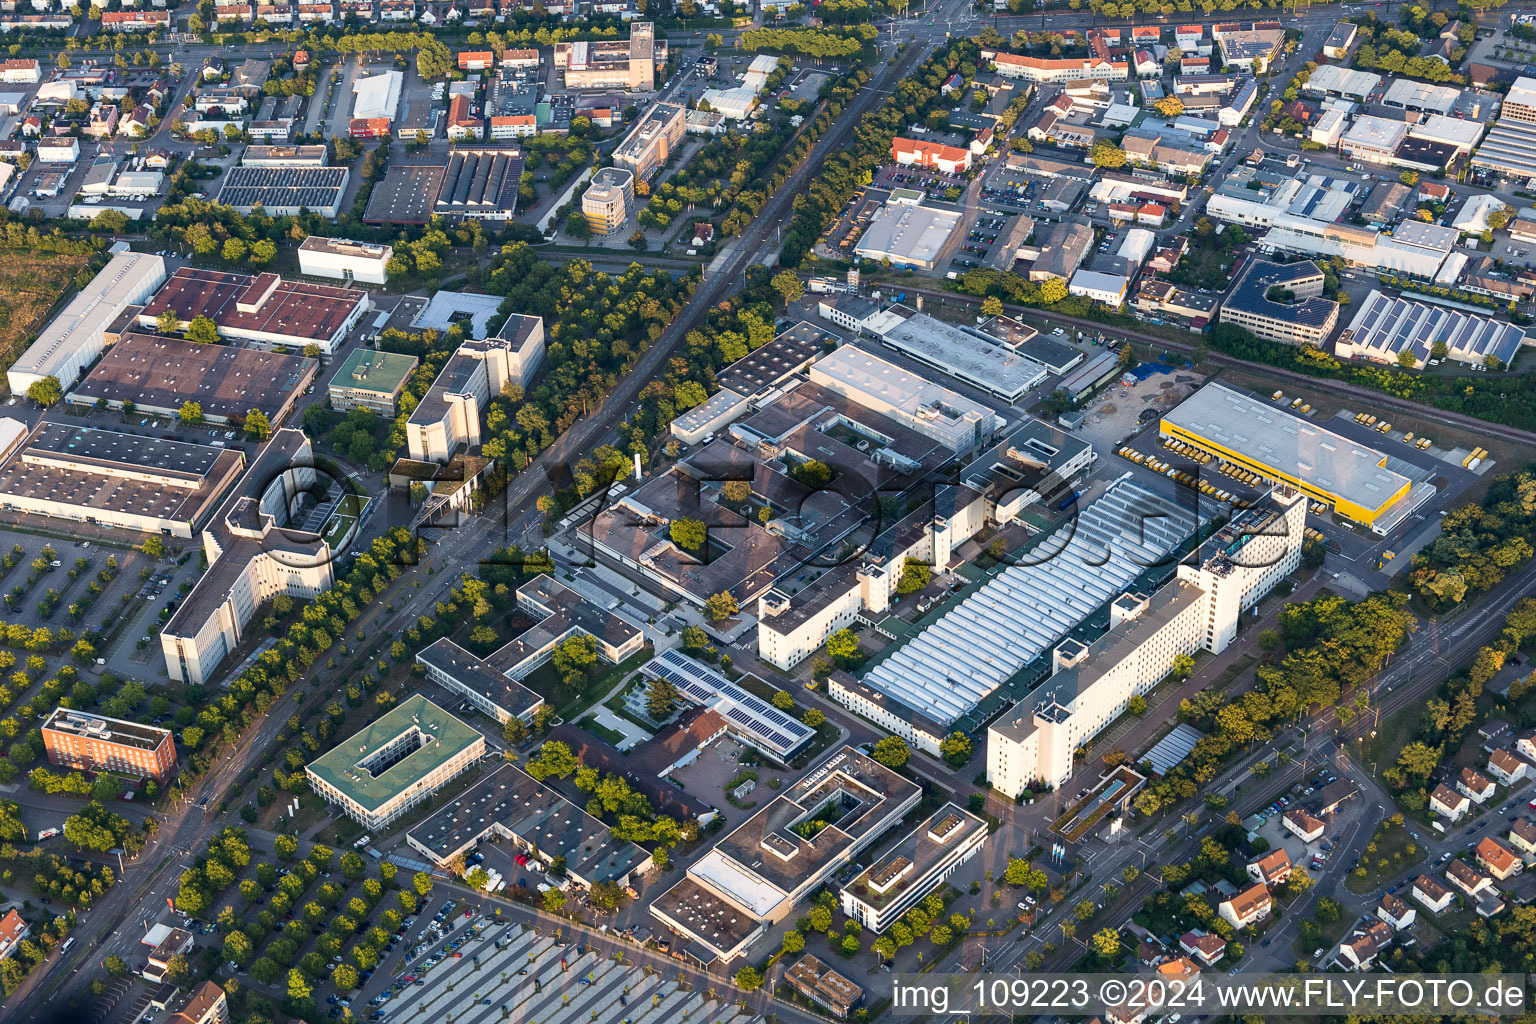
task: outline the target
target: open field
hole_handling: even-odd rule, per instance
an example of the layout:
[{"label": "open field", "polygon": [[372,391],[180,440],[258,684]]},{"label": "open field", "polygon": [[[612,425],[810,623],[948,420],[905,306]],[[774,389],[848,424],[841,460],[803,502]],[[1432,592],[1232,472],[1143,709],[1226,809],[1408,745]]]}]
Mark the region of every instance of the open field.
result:
[{"label": "open field", "polygon": [[[90,263],[90,256],[8,248],[0,250],[0,364],[8,368],[67,296],[73,294],[76,275]],[[0,396],[8,392],[8,386],[0,380]]]}]

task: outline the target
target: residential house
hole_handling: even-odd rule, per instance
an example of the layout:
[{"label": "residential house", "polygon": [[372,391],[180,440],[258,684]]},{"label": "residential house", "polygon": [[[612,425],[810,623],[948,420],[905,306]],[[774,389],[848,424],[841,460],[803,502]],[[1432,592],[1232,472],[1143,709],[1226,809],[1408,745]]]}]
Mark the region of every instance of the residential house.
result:
[{"label": "residential house", "polygon": [[14,953],[19,943],[29,935],[29,926],[15,909],[10,909],[0,920],[0,960]]},{"label": "residential house", "polygon": [[1479,805],[1483,804],[1495,794],[1495,785],[1490,779],[1470,767],[1464,767],[1457,778],[1456,785],[1457,790],[1464,794]]},{"label": "residential house", "polygon": [[1256,884],[1227,900],[1222,901],[1218,907],[1218,915],[1236,928],[1249,927],[1265,920],[1272,910],[1272,901],[1268,888],[1262,884]]},{"label": "residential house", "polygon": [[1376,959],[1390,944],[1395,934],[1392,926],[1383,921],[1375,920],[1360,926],[1340,943],[1337,961],[1340,965],[1352,970],[1364,971],[1373,966]]},{"label": "residential house", "polygon": [[1412,894],[1422,904],[1433,913],[1442,913],[1450,906],[1454,899],[1454,894],[1443,884],[1427,875],[1421,875],[1412,884]]},{"label": "residential house", "polygon": [[1416,912],[1408,902],[1393,893],[1387,893],[1382,898],[1375,911],[1377,918],[1392,926],[1395,931],[1400,931],[1411,926],[1416,919]]},{"label": "residential house", "polygon": [[1524,864],[1519,854],[1508,844],[1493,836],[1486,836],[1478,844],[1476,850],[1476,861],[1497,880],[1504,881],[1523,870]]},{"label": "residential house", "polygon": [[1325,823],[1299,807],[1287,810],[1283,817],[1283,823],[1286,829],[1306,843],[1312,842],[1321,837],[1326,828]]},{"label": "residential house", "polygon": [[1531,775],[1531,765],[1507,750],[1499,749],[1492,752],[1487,765],[1489,775],[1503,785],[1510,786]]},{"label": "residential house", "polygon": [[1452,886],[1460,890],[1475,901],[1485,892],[1492,892],[1492,879],[1478,871],[1465,861],[1458,858],[1452,860],[1447,867],[1446,876]]},{"label": "residential house", "polygon": [[1460,820],[1469,810],[1471,802],[1467,796],[1441,783],[1431,793],[1429,803],[1430,810],[1448,819],[1453,823]]},{"label": "residential house", "polygon": [[1206,932],[1192,930],[1181,935],[1178,940],[1179,948],[1188,956],[1207,966],[1213,966],[1223,958],[1226,948],[1226,942],[1220,936]]},{"label": "residential house", "polygon": [[1525,855],[1536,855],[1536,823],[1525,817],[1520,817],[1511,822],[1508,838],[1510,845]]},{"label": "residential house", "polygon": [[1293,867],[1290,857],[1283,847],[1274,850],[1255,861],[1249,862],[1246,867],[1247,876],[1253,881],[1272,887],[1282,884],[1290,877]]}]

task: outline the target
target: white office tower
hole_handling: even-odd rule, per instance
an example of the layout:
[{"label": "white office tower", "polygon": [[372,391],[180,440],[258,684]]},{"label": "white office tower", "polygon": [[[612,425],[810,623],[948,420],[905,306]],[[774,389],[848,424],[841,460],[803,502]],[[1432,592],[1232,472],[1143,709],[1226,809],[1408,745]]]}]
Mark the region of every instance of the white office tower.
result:
[{"label": "white office tower", "polygon": [[1235,638],[1239,616],[1299,565],[1306,506],[1303,495],[1276,491],[1248,510],[1241,511],[1202,546],[1200,563],[1179,565],[1176,578],[1151,595],[1126,592],[1112,602],[1109,631],[1088,645],[1070,637],[1053,651],[1053,674],[988,729],[987,773],[992,787],[1014,797],[1026,790],[1060,786],[1071,776],[1074,751],[1126,711],[1130,698],[1150,692],[1168,673],[1177,657],[1203,648],[1217,654]]}]

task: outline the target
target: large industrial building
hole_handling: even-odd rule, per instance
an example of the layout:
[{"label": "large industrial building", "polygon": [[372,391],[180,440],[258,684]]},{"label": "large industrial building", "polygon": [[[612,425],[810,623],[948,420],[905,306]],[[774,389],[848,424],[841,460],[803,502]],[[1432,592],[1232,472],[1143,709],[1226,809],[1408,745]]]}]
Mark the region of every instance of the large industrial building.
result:
[{"label": "large industrial building", "polygon": [[929,207],[887,204],[881,207],[871,219],[855,248],[855,252],[864,259],[875,261],[889,260],[892,265],[930,270],[936,267],[947,250],[961,219],[960,212]]},{"label": "large industrial building", "polygon": [[[1164,415],[1159,428],[1163,436],[1177,438],[1262,477],[1300,490],[1342,516],[1383,533],[1417,503],[1420,491],[1433,492],[1431,486],[1414,487],[1411,478],[1388,467],[1389,457],[1310,421],[1221,384],[1211,382]],[[1410,490],[1416,493],[1410,504]]]},{"label": "large industrial building", "polygon": [[629,92],[654,91],[656,70],[667,63],[668,45],[666,38],[656,39],[653,22],[637,22],[630,23],[629,40],[557,42],[554,47],[554,66],[562,72],[564,85],[570,89],[613,89]]},{"label": "large industrial building", "polygon": [[131,332],[123,334],[68,396],[70,404],[91,407],[99,402],[114,410],[128,407],[135,411],[174,419],[185,401],[197,402],[205,421],[216,424],[241,423],[252,409],[261,412],[274,427],[286,419],[295,401],[312,382],[318,365],[315,359],[227,345],[201,345],[175,338]]},{"label": "large industrial building", "polygon": [[1047,378],[1049,372],[1041,364],[1003,343],[965,327],[953,325],[898,304],[865,321],[863,329],[878,336],[884,344],[908,357],[1013,405]]},{"label": "large industrial building", "polygon": [[1286,343],[1319,346],[1330,336],[1338,321],[1339,303],[1323,297],[1325,277],[1323,270],[1310,260],[1281,264],[1251,258],[1222,302],[1219,314],[1221,322],[1235,324],[1262,338]]},{"label": "large industrial building", "polygon": [[241,454],[233,449],[54,422],[44,420],[0,465],[0,508],[140,532],[190,538],[213,516],[216,503],[237,477],[245,461]]},{"label": "large industrial building", "polygon": [[107,772],[131,778],[148,778],[163,786],[175,774],[177,755],[171,730],[61,707],[51,712],[40,728],[49,761],[52,765],[95,773]]},{"label": "large industrial building", "polygon": [[[1135,482],[1126,474],[1047,540],[1028,563],[1012,565],[972,593],[939,620],[906,642],[890,646],[860,680],[835,676],[829,682],[829,696],[906,740],[909,744],[934,754],[953,726],[1146,571],[1184,543],[1197,530],[1197,514],[1190,508]],[[944,568],[947,559],[931,563]]]},{"label": "large industrial building", "polygon": [[271,216],[297,216],[306,211],[330,220],[339,216],[350,173],[347,167],[315,166],[241,166],[231,167],[226,173],[218,193],[218,202],[234,207],[238,212],[249,214],[258,207]]},{"label": "large industrial building", "polygon": [[1517,79],[1506,92],[1499,115],[1472,159],[1470,166],[1516,180],[1527,180],[1536,175],[1536,78],[1522,76]]},{"label": "large industrial building", "polygon": [[306,767],[306,777],[315,793],[370,831],[382,829],[413,807],[425,801],[485,753],[485,739],[480,732],[462,722],[420,694],[413,694]]},{"label": "large industrial building", "polygon": [[746,955],[749,946],[792,912],[794,907],[898,824],[921,801],[921,787],[846,745],[790,787],[786,788],[690,866],[685,877],[650,902],[650,914],[681,938],[680,952],[702,965],[728,964]]},{"label": "large industrial building", "polygon": [[19,356],[7,372],[9,387],[13,394],[24,395],[30,386],[48,377],[55,378],[66,391],[71,387],[84,369],[102,353],[106,343],[105,333],[124,310],[149,298],[166,279],[165,261],[157,254],[126,252],[114,255],[103,270],[43,329],[36,341]]},{"label": "large industrial building", "polygon": [[280,594],[310,600],[331,586],[334,554],[328,542],[315,533],[296,528],[291,521],[300,508],[301,497],[317,483],[310,443],[301,430],[281,429],[264,448],[200,536],[209,566],[159,633],[169,678],[199,686],[209,681],[218,665],[246,636],[245,630],[262,603]]},{"label": "large industrial building", "polygon": [[355,120],[394,119],[398,110],[404,83],[404,73],[398,70],[391,69],[379,73],[356,78],[353,84],[354,101],[351,117]]},{"label": "large industrial building", "polygon": [[1413,368],[1423,368],[1432,356],[1435,343],[1445,343],[1447,359],[1483,366],[1491,356],[1508,368],[1526,339],[1526,328],[1457,308],[1415,300],[1404,296],[1389,296],[1373,289],[1335,345],[1335,355],[1344,358],[1356,358],[1403,366],[1405,355],[1411,357]]},{"label": "large industrial building", "polygon": [[810,365],[810,381],[887,417],[958,452],[967,452],[993,439],[999,417],[992,409],[855,346],[841,346]]},{"label": "large industrial building", "polygon": [[181,267],[139,312],[138,322],[144,329],[155,330],[159,316],[170,310],[178,316],[182,331],[199,315],[213,320],[220,336],[270,349],[282,346],[299,352],[314,344],[325,357],[337,351],[371,305],[365,291],[286,280],[271,271],[254,275]]},{"label": "large industrial building", "polygon": [[482,410],[510,382],[526,387],[541,363],[545,348],[543,321],[539,318],[512,313],[495,337],[464,342],[452,355],[407,421],[407,441],[411,460],[446,463],[461,444],[472,446],[480,444]]},{"label": "large industrial building", "polygon": [[637,180],[646,181],[663,166],[682,141],[686,133],[685,109],[682,105],[661,103],[656,105],[641,118],[615,149],[612,156],[614,166],[631,171]]},{"label": "large industrial building", "polygon": [[394,253],[391,245],[312,236],[308,236],[300,246],[298,252],[300,272],[307,275],[360,283],[383,284],[388,280],[387,266]]},{"label": "large industrial building", "polygon": [[1131,698],[1151,691],[1171,671],[1175,658],[1203,649],[1219,654],[1234,638],[1242,614],[1299,565],[1307,503],[1305,497],[1294,492],[1273,493],[1253,507],[1237,513],[1229,523],[1205,542],[1199,565],[1179,564],[1176,578],[1151,595],[1126,591],[1111,602],[1109,630],[1091,643],[1068,637],[1053,649],[1051,674],[987,730],[987,776],[992,787],[1015,798],[1026,790],[1060,786],[1072,775],[1074,752],[1126,711]]},{"label": "large industrial building", "polygon": [[452,220],[472,219],[489,220],[508,220],[516,214],[520,181],[524,163],[520,148],[513,148],[475,149],[455,148],[450,155],[442,181],[441,189],[432,207],[432,213]]}]

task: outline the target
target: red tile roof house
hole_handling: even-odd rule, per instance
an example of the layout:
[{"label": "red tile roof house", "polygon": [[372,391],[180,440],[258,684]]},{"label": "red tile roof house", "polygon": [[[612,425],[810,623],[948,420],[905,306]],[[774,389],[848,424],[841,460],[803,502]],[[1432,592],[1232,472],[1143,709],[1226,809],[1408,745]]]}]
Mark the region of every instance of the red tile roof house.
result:
[{"label": "red tile roof house", "polygon": [[29,935],[29,926],[21,917],[15,909],[10,909],[0,921],[0,960],[13,954],[20,942]]},{"label": "red tile roof house", "polygon": [[1446,868],[1446,876],[1453,886],[1475,900],[1483,893],[1492,891],[1492,880],[1479,872],[1469,864],[1459,859],[1453,859]]},{"label": "red tile roof house", "polygon": [[1372,966],[1377,956],[1389,946],[1395,934],[1391,925],[1381,921],[1372,921],[1357,930],[1341,943],[1337,960],[1340,965],[1353,970],[1364,971]]},{"label": "red tile roof house", "polygon": [[1310,843],[1321,837],[1326,828],[1325,823],[1301,808],[1294,808],[1287,811],[1283,817],[1283,822],[1286,828],[1304,842]]},{"label": "red tile roof house", "polygon": [[1495,792],[1495,785],[1490,779],[1470,767],[1464,767],[1459,774],[1456,784],[1456,788],[1480,805],[1492,798]]},{"label": "red tile roof house", "polygon": [[1225,954],[1226,944],[1224,940],[1212,933],[1189,931],[1179,937],[1178,944],[1182,952],[1208,966],[1214,966]]},{"label": "red tile roof house", "polygon": [[1416,910],[1403,899],[1392,893],[1386,893],[1375,910],[1377,918],[1392,926],[1397,932],[1413,925],[1416,918]]},{"label": "red tile roof house", "polygon": [[1456,791],[1441,783],[1432,791],[1429,802],[1430,810],[1441,815],[1454,823],[1467,813],[1471,802],[1465,794]]},{"label": "red tile roof house", "polygon": [[1290,877],[1293,865],[1286,850],[1282,848],[1275,850],[1255,861],[1248,863],[1246,867],[1247,875],[1252,881],[1262,883],[1271,887],[1282,884]]},{"label": "red tile roof house", "polygon": [[1479,864],[1499,881],[1504,881],[1523,870],[1524,864],[1519,854],[1507,844],[1496,837],[1488,836],[1481,840],[1476,849],[1476,858]]},{"label": "red tile roof house", "polygon": [[1450,906],[1454,899],[1454,894],[1439,881],[1427,875],[1421,875],[1413,882],[1412,895],[1428,909],[1436,913],[1442,913]]},{"label": "red tile roof house", "polygon": [[1492,752],[1487,765],[1489,775],[1501,783],[1507,786],[1530,776],[1531,772],[1530,765],[1524,760],[1507,750],[1499,749]]},{"label": "red tile roof house", "polygon": [[968,149],[930,142],[897,137],[892,144],[892,159],[902,166],[919,166],[952,174],[956,174],[971,169],[973,154]]},{"label": "red tile roof house", "polygon": [[1218,915],[1237,928],[1249,927],[1262,921],[1268,917],[1272,909],[1272,901],[1267,887],[1261,884],[1256,884],[1228,900],[1221,902],[1218,907]]},{"label": "red tile roof house", "polygon": [[1536,823],[1525,817],[1520,817],[1511,822],[1508,838],[1511,846],[1525,854],[1536,854]]}]

